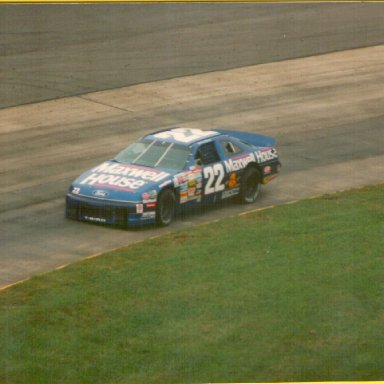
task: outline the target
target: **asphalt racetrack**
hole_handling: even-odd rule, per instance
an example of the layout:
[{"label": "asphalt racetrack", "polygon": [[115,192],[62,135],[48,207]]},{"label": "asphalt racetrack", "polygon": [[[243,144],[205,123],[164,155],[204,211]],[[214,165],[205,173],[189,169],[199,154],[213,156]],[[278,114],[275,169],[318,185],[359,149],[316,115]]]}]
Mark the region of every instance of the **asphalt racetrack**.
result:
[{"label": "asphalt racetrack", "polygon": [[[2,180],[0,194],[0,287],[88,256],[176,229],[231,216],[249,210],[348,188],[384,182],[384,44],[384,4],[374,3],[329,4],[206,4],[175,4],[103,5],[104,12],[94,5],[0,5],[2,91],[0,100],[0,169]],[[276,136],[283,166],[282,175],[263,189],[259,201],[251,206],[230,205],[180,219],[166,229],[122,230],[69,221],[64,218],[64,199],[68,185],[78,174],[110,157],[144,133],[174,125],[207,128],[218,127],[256,132]],[[58,9],[62,19],[50,18]],[[131,7],[132,12],[124,13],[124,7]],[[120,76],[126,68],[127,76]]]},{"label": "asphalt racetrack", "polygon": [[158,80],[320,54],[330,52],[384,44],[384,5],[379,3],[277,4],[249,3],[176,3],[132,4],[117,4],[0,4],[0,74],[1,82],[0,107],[11,106]]}]

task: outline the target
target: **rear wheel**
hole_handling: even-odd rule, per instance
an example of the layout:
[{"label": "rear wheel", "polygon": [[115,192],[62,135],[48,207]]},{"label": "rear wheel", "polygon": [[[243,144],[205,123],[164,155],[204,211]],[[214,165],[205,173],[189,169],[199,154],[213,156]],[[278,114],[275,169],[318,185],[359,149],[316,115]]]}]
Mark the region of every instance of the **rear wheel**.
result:
[{"label": "rear wheel", "polygon": [[257,169],[252,167],[246,169],[242,177],[241,182],[240,190],[239,199],[241,203],[253,203],[257,198],[259,194],[260,190],[260,175]]},{"label": "rear wheel", "polygon": [[170,224],[173,220],[175,215],[175,196],[172,190],[168,189],[164,189],[160,194],[157,202],[156,215],[156,223],[161,226],[166,226]]}]

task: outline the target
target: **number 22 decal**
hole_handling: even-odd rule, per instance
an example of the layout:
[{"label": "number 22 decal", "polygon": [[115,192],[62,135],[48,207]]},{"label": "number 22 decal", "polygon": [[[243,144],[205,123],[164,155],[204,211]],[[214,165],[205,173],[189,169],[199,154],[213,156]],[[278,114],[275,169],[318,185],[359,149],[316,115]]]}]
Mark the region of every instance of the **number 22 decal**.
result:
[{"label": "number 22 decal", "polygon": [[204,173],[204,178],[208,180],[207,181],[205,187],[205,192],[204,190],[205,195],[211,194],[217,192],[223,191],[225,187],[223,183],[223,181],[225,174],[224,168],[222,164],[218,163],[213,165],[214,166],[205,167],[203,171]]}]

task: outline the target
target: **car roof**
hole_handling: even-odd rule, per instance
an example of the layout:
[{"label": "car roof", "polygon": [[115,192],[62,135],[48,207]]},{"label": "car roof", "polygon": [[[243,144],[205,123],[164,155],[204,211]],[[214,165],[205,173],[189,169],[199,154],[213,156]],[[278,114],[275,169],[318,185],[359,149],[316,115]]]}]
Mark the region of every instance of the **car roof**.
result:
[{"label": "car roof", "polygon": [[167,142],[180,144],[183,145],[188,145],[205,140],[209,138],[221,135],[221,133],[213,130],[207,130],[207,131],[195,128],[177,127],[163,130],[155,132],[145,136],[145,138],[160,140]]}]

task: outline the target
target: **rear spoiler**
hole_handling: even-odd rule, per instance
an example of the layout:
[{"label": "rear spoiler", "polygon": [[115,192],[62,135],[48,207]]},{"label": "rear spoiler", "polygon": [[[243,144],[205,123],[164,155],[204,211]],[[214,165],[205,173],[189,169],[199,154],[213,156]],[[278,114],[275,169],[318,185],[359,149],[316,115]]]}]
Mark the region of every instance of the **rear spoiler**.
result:
[{"label": "rear spoiler", "polygon": [[272,147],[276,145],[276,141],[273,137],[256,134],[247,132],[235,131],[220,129],[214,129],[214,131],[219,132],[219,133],[232,136],[242,141],[244,141],[251,144],[255,146],[268,147]]}]

